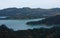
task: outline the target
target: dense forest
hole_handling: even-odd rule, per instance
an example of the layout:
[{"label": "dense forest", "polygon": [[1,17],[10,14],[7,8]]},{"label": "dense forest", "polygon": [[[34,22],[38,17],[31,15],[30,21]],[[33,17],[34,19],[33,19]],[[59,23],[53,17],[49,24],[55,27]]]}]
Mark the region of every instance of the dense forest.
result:
[{"label": "dense forest", "polygon": [[14,31],[14,30],[9,28],[5,25],[4,24],[0,26],[0,38],[60,38],[60,26],[55,26],[49,29],[43,28],[37,29],[39,28],[35,29],[36,28],[32,29],[24,30],[20,30]]}]

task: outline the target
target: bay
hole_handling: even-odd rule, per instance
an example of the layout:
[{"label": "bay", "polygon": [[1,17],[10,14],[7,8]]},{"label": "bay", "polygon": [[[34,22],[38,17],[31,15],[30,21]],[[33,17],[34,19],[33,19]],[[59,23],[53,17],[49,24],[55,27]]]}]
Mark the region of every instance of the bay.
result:
[{"label": "bay", "polygon": [[23,20],[0,20],[0,25],[4,24],[9,28],[16,30],[24,30],[36,28],[44,27],[49,28],[48,26],[42,25],[36,25],[34,26],[26,25],[27,22],[32,21],[36,21],[44,19],[45,18],[38,18],[40,19],[35,19]]}]

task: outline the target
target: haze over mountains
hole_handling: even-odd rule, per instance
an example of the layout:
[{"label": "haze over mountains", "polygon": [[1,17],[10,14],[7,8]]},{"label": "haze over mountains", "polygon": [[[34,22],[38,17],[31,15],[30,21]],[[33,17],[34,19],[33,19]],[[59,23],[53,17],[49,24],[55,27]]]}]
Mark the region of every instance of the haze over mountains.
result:
[{"label": "haze over mountains", "polygon": [[20,19],[24,19],[37,18],[43,18],[48,17],[54,15],[60,14],[60,8],[56,8],[48,9],[36,8],[22,7],[24,8],[8,8],[0,10],[0,16],[9,16],[9,18],[15,18]]}]

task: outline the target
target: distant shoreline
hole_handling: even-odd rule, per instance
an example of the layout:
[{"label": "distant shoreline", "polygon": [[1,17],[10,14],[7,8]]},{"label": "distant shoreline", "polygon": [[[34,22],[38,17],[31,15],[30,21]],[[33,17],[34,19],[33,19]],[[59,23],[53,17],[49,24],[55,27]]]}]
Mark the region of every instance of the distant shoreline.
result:
[{"label": "distant shoreline", "polygon": [[[36,18],[26,19],[7,19],[3,18],[3,19],[0,18],[0,20],[27,20],[36,19],[40,19],[40,18]],[[45,19],[43,18],[41,18],[41,19]]]}]

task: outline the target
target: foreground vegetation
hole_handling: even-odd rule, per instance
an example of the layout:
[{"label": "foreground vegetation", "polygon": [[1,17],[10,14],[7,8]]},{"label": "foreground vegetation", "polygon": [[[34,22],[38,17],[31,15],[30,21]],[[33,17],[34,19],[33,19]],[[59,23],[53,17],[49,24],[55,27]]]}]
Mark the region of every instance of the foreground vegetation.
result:
[{"label": "foreground vegetation", "polygon": [[10,29],[4,25],[1,25],[0,28],[0,38],[60,38],[60,26],[55,26],[49,29],[45,28],[42,28],[38,29],[40,28],[35,29],[34,27],[34,29],[22,30],[15,31],[11,29]]}]

